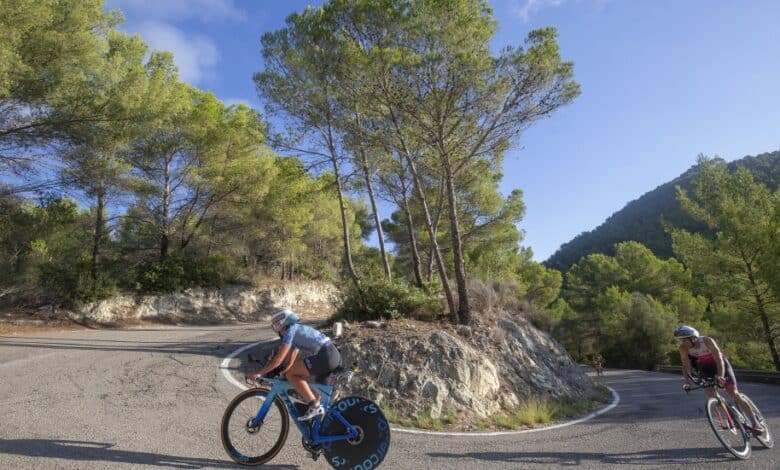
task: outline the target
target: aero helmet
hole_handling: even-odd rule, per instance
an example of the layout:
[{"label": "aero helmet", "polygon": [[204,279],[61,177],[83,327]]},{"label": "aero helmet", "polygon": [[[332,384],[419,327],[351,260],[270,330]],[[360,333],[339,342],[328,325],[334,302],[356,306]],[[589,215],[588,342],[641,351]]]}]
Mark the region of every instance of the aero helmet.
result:
[{"label": "aero helmet", "polygon": [[285,328],[293,324],[298,323],[299,319],[298,315],[288,309],[284,309],[277,312],[272,316],[271,321],[271,325],[273,330],[278,333],[282,331]]},{"label": "aero helmet", "polygon": [[675,330],[674,333],[675,338],[679,339],[692,338],[699,338],[699,332],[694,328],[686,325],[682,325]]}]

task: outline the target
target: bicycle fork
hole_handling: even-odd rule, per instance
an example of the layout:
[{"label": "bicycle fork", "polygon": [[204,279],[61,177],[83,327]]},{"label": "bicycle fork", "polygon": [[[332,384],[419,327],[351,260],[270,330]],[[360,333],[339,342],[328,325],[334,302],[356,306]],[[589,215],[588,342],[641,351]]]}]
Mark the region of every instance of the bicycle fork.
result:
[{"label": "bicycle fork", "polygon": [[717,412],[718,420],[722,429],[727,429],[735,432],[737,427],[735,422],[734,422],[732,413],[730,412],[727,404],[723,400],[719,399],[718,401],[719,407],[718,405]]}]

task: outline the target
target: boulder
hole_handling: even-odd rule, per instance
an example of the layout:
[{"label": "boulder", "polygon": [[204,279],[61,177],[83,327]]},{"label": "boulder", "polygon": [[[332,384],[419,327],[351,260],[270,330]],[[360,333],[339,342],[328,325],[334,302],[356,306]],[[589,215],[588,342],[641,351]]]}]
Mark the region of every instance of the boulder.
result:
[{"label": "boulder", "polygon": [[356,363],[361,372],[342,392],[362,394],[411,418],[425,412],[435,419],[447,413],[474,418],[483,418],[501,411],[515,408],[526,397],[543,395],[558,398],[591,398],[595,392],[594,385],[557,342],[522,318],[503,312],[494,319],[471,329],[468,337],[458,336],[463,329],[421,322],[410,329],[408,321],[387,323],[382,329],[353,327],[337,341],[346,365]]}]

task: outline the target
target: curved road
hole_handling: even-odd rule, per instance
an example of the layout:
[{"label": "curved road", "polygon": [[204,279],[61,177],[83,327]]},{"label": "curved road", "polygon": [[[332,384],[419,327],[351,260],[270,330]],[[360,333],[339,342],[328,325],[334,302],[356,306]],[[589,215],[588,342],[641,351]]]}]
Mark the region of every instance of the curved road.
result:
[{"label": "curved road", "polygon": [[[234,468],[221,447],[218,429],[223,408],[239,390],[224,378],[219,366],[225,356],[249,343],[273,338],[269,329],[256,325],[83,331],[0,337],[0,469],[171,468],[187,469]],[[494,437],[417,435],[395,432],[383,469],[485,469],[579,467],[588,469],[615,468],[712,468],[767,469],[780,468],[780,450],[765,450],[755,443],[752,459],[736,462],[720,446],[708,426],[703,409],[703,393],[683,394],[678,376],[634,371],[608,371],[604,381],[621,395],[618,407],[587,422],[542,432]],[[765,412],[775,433],[780,435],[780,386],[745,384],[741,386]],[[314,464],[300,446],[297,432],[292,430],[286,446],[268,468],[329,468],[322,460]],[[248,366],[243,354],[229,363],[237,375]]]}]

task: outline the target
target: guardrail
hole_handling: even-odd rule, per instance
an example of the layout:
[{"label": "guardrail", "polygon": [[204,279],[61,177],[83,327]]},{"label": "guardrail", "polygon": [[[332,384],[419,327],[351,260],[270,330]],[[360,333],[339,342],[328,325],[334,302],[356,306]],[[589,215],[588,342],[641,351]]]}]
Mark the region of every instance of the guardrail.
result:
[{"label": "guardrail", "polygon": [[[754,382],[774,384],[780,384],[780,372],[740,369],[734,369],[735,375],[738,381]],[[657,371],[662,372],[681,374],[681,366],[659,366]]]}]

